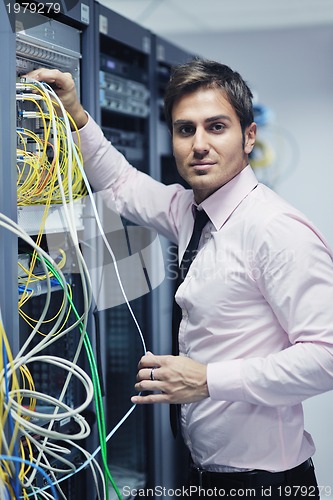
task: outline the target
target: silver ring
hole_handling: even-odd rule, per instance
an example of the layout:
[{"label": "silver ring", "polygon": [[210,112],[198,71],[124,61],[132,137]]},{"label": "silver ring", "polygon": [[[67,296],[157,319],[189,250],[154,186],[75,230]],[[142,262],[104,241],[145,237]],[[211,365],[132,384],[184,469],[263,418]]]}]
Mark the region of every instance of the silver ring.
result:
[{"label": "silver ring", "polygon": [[150,374],[150,380],[153,381],[155,380],[154,375],[154,369],[156,368],[152,368]]}]

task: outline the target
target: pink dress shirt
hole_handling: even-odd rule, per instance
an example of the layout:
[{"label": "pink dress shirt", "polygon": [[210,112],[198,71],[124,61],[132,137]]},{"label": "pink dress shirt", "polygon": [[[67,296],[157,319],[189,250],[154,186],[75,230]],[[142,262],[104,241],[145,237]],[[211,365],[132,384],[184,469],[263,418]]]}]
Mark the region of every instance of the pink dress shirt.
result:
[{"label": "pink dress shirt", "polygon": [[[247,166],[243,171],[201,204],[211,219],[203,231],[198,254],[176,294],[176,299],[183,312],[179,335],[180,353],[207,365],[209,397],[196,403],[182,405],[182,431],[195,463],[206,469],[217,471],[232,468],[280,471],[295,467],[313,454],[315,449],[311,436],[304,430],[302,400],[333,388],[333,275],[332,254],[322,236],[306,217],[263,184],[259,184],[251,168]],[[94,190],[105,190],[106,197],[115,202],[120,213],[134,222],[151,226],[179,246],[179,261],[183,255],[193,228],[193,194],[179,185],[165,186],[133,168],[106,140],[93,120],[81,130],[81,142],[86,172]]]}]

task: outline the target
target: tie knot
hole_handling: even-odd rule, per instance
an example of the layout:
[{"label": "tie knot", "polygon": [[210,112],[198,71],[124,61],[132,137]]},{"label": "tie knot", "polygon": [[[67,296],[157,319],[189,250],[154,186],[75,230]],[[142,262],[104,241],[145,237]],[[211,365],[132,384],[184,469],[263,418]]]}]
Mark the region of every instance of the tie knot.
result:
[{"label": "tie knot", "polygon": [[209,218],[207,214],[204,210],[200,210],[196,209],[195,214],[194,231],[196,230],[202,232],[203,229],[207,222],[208,222]]}]

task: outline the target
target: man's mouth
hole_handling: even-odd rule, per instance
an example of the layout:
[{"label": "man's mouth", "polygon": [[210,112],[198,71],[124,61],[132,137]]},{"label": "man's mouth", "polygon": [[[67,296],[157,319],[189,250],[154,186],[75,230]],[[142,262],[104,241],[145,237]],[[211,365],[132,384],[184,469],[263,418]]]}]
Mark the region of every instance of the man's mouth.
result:
[{"label": "man's mouth", "polygon": [[216,163],[212,162],[207,162],[199,161],[197,162],[193,162],[190,164],[191,168],[192,168],[197,171],[206,171],[210,169]]}]

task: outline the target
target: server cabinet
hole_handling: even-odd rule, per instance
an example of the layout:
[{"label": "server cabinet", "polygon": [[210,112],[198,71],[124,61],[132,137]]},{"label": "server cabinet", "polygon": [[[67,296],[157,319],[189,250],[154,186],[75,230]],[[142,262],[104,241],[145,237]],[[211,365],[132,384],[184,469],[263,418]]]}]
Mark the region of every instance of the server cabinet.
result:
[{"label": "server cabinet", "polygon": [[[96,283],[98,298],[95,314],[98,318],[102,350],[104,357],[106,419],[107,427],[112,435],[107,444],[110,469],[119,490],[126,486],[132,490],[145,487],[148,478],[147,463],[149,459],[148,446],[149,429],[147,407],[133,407],[130,398],[133,394],[138,361],[145,351],[145,344],[149,346],[151,337],[151,312],[150,293],[152,288],[153,272],[151,268],[151,256],[157,243],[156,236],[144,228],[135,226],[101,204],[101,213],[104,231],[114,254],[113,259],[103,243],[95,246],[101,250],[99,258],[100,265],[98,270],[100,278]],[[99,66],[98,81],[99,108],[96,117],[105,135],[133,166],[146,173],[150,171],[150,139],[151,85],[150,76],[151,54],[151,36],[150,32],[97,3],[95,5],[99,36],[98,45],[99,50],[98,61]],[[127,412],[131,413],[118,428],[119,423]],[[116,493],[110,488],[110,498],[116,498]],[[99,193],[96,193],[97,202],[100,203]]]},{"label": "server cabinet", "polygon": [[[53,4],[41,2],[37,4],[13,3],[1,4],[0,30],[2,55],[7,74],[2,86],[0,115],[1,125],[1,159],[0,170],[3,181],[0,211],[14,223],[1,228],[1,275],[7,287],[1,298],[1,313],[3,321],[2,343],[6,332],[8,344],[1,368],[3,377],[7,379],[9,372],[16,380],[18,411],[11,417],[12,409],[2,421],[5,439],[2,443],[3,466],[11,469],[10,479],[1,480],[2,498],[17,498],[22,494],[34,494],[44,488],[51,489],[54,499],[58,485],[68,500],[76,498],[93,498],[95,493],[87,470],[75,475],[75,469],[83,464],[87,457],[70,439],[78,439],[83,450],[93,452],[98,442],[93,420],[93,405],[83,405],[86,389],[82,383],[91,384],[86,354],[82,354],[76,359],[77,348],[83,336],[80,327],[83,323],[76,319],[83,315],[84,302],[80,277],[66,264],[63,268],[63,288],[71,287],[70,307],[65,308],[63,296],[69,296],[61,290],[60,275],[45,267],[45,262],[57,264],[55,259],[39,261],[40,256],[49,255],[51,236],[58,242],[67,229],[59,220],[61,202],[56,199],[56,184],[50,184],[51,173],[57,163],[67,158],[67,150],[61,150],[57,162],[55,152],[58,138],[55,133],[63,133],[61,118],[54,129],[51,123],[56,115],[54,101],[43,101],[43,95],[22,75],[37,67],[57,68],[72,73],[80,94],[81,88],[81,74],[86,72],[83,62],[83,49],[91,50],[90,15],[92,11],[89,1],[72,7],[61,3]],[[76,231],[84,232],[83,215],[83,197],[79,194]],[[14,386],[7,384],[3,401],[12,408],[9,397]],[[43,338],[50,340],[53,334],[63,339],[50,342],[43,347]],[[85,97],[86,107],[93,112],[95,104]],[[65,376],[67,367],[69,372],[80,374],[77,379]],[[75,414],[75,408],[86,407],[79,416]],[[77,424],[87,429],[79,436]],[[15,457],[20,467],[11,465]],[[7,450],[5,443],[7,438],[11,444]],[[40,249],[36,255],[33,251],[34,247]],[[63,335],[67,328],[71,335]],[[90,422],[90,432],[85,422]],[[40,187],[33,191],[33,184]],[[66,248],[62,253],[70,255]],[[56,401],[60,402],[55,411]],[[24,469],[24,459],[28,468]]]},{"label": "server cabinet", "polygon": [[[29,129],[38,136],[41,119],[26,98],[18,99],[15,90],[22,74],[40,65],[73,73],[84,108],[99,122],[105,134],[135,167],[165,182],[175,182],[168,165],[172,162],[171,143],[161,109],[163,91],[171,66],[190,58],[187,53],[97,3],[79,2],[69,5],[69,1],[61,0],[56,8],[37,16],[36,12],[24,12],[15,3],[18,12],[1,3],[0,50],[7,76],[1,92],[0,172],[1,182],[0,212],[19,224],[35,242],[42,217],[40,207],[18,207],[17,182],[18,145],[16,137],[17,129]],[[130,402],[135,380],[137,362],[147,347],[157,353],[170,353],[171,339],[166,330],[171,322],[172,282],[163,275],[170,253],[168,243],[142,228],[137,228],[105,208],[97,193],[93,194],[104,232],[114,252],[113,258],[108,252],[94,221],[95,213],[88,196],[79,202],[75,210],[80,237],[79,245],[84,254],[93,282],[92,306],[88,321],[88,330],[92,349],[97,359],[100,383],[99,391],[105,405],[106,427],[109,432],[104,458],[108,463],[115,482],[109,492],[110,498],[118,497],[122,486],[133,488],[161,486],[172,487],[178,484],[176,459],[179,455],[179,446],[170,435],[167,407],[133,408]],[[22,316],[35,318],[43,315],[45,296],[45,284],[38,283],[30,287],[34,294],[22,307],[18,316],[18,284],[30,259],[28,246],[2,223],[0,227],[0,271],[6,286],[0,289],[1,318],[14,356],[20,351],[32,327],[22,320]],[[47,364],[31,367],[32,377],[42,393],[55,398],[64,383],[62,371]],[[62,481],[62,489],[67,498],[95,498],[95,492],[90,471],[85,470]],[[71,244],[64,238],[68,259],[65,278],[73,291],[73,300],[80,316],[84,307],[83,290]],[[47,235],[43,234],[39,243],[45,251],[57,246],[61,237],[57,207],[53,208],[55,214]],[[95,422],[96,408],[92,403],[82,415],[91,426],[92,431],[83,444],[89,453],[98,448],[98,430]],[[77,340],[73,335],[56,348],[56,343],[43,353],[50,359],[58,355],[60,350],[64,358],[73,356]],[[73,408],[85,395],[80,383],[73,383],[66,393],[66,405]],[[61,291],[57,282],[52,281],[51,308],[55,317],[62,308]],[[69,461],[78,466],[85,458],[70,449]],[[24,142],[26,153],[38,153],[31,137]],[[39,471],[34,487],[43,487],[46,480]],[[63,430],[69,434],[75,432],[70,421],[63,424]],[[77,363],[90,373],[85,355]],[[47,335],[54,326],[54,318],[42,333]],[[69,314],[64,324],[75,321]],[[115,268],[120,268],[120,285]],[[57,480],[66,479],[58,471]]]},{"label": "server cabinet", "polygon": [[188,62],[196,56],[188,52],[166,40],[156,35],[153,35],[153,40],[155,67],[154,83],[156,95],[156,104],[157,114],[156,118],[157,128],[157,137],[155,153],[157,155],[156,162],[161,177],[161,181],[167,184],[176,182],[183,183],[182,179],[178,173],[173,158],[170,132],[167,127],[164,115],[163,104],[163,100],[165,88],[170,76],[173,66]]}]

